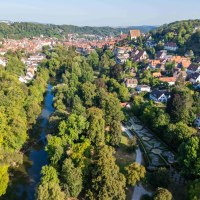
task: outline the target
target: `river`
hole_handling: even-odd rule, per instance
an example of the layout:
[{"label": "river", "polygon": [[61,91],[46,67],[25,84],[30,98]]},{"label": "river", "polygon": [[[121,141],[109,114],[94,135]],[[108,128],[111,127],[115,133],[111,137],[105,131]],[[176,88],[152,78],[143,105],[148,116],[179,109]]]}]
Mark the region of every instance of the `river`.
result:
[{"label": "river", "polygon": [[8,190],[7,194],[3,197],[3,199],[10,200],[34,200],[35,198],[35,194],[36,188],[39,182],[41,177],[40,173],[41,169],[44,165],[48,164],[48,159],[47,154],[45,150],[45,146],[47,142],[46,139],[48,123],[48,120],[50,116],[54,111],[53,104],[53,96],[51,92],[52,88],[53,87],[49,84],[47,88],[46,94],[45,96],[43,109],[38,119],[39,125],[37,129],[38,135],[35,144],[31,146],[24,156],[24,161],[22,165],[15,171],[13,173],[13,177],[11,177],[11,181],[12,183]]}]

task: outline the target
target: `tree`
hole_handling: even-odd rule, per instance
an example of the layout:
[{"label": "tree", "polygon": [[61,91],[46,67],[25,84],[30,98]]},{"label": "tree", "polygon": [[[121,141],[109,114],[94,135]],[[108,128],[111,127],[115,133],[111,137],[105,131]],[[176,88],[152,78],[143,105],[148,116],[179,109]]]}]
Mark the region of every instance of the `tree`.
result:
[{"label": "tree", "polygon": [[81,168],[77,167],[75,167],[71,159],[67,159],[63,162],[62,169],[62,173],[63,183],[66,193],[71,197],[78,197],[78,196],[81,191],[83,186],[82,185],[82,173]]},{"label": "tree", "polygon": [[190,176],[198,177],[200,174],[200,141],[199,137],[191,137],[185,142],[183,142],[179,148],[178,155],[178,160],[182,168],[182,172],[186,175],[192,177]]},{"label": "tree", "polygon": [[87,193],[88,198],[91,199],[101,200],[103,199],[107,200],[116,199],[121,200],[125,200],[125,178],[119,171],[119,167],[116,165],[114,155],[113,157],[114,152],[113,148],[112,148],[108,146],[104,145],[97,149],[96,151],[95,160],[93,163],[91,175],[92,179],[91,180],[91,186]]},{"label": "tree", "polygon": [[189,200],[196,200],[200,199],[200,188],[199,190],[200,186],[200,180],[198,179],[196,179],[196,180],[190,183],[188,189],[188,194]]},{"label": "tree", "polygon": [[115,79],[111,78],[107,83],[108,87],[108,91],[114,93],[116,93],[118,97],[122,102],[127,101],[130,99],[130,94],[124,83],[122,84],[118,83]]},{"label": "tree", "polygon": [[1,166],[0,169],[0,196],[4,195],[6,193],[7,185],[8,187],[9,178],[8,171],[8,167],[6,164],[5,166]]},{"label": "tree", "polygon": [[93,104],[94,99],[96,95],[95,89],[96,91],[96,86],[93,84],[89,82],[84,83],[81,87],[81,95],[84,102],[86,106],[92,106]]},{"label": "tree", "polygon": [[110,125],[110,144],[114,146],[119,146],[119,145],[121,141],[122,134],[121,127],[121,123],[118,121],[113,120]]},{"label": "tree", "polygon": [[39,200],[63,200],[65,199],[65,195],[61,190],[60,186],[59,185],[59,181],[57,173],[55,169],[55,168],[46,165],[45,167],[44,165],[41,171],[42,176],[41,181],[36,194],[36,199]]},{"label": "tree", "polygon": [[20,76],[24,75],[25,67],[25,66],[20,59],[16,56],[10,56],[9,55],[8,60],[6,67],[6,70],[18,76]]},{"label": "tree", "polygon": [[115,79],[119,81],[123,78],[123,66],[119,64],[117,64],[111,67],[110,68],[110,77]]},{"label": "tree", "polygon": [[172,196],[171,191],[170,193],[167,189],[161,188],[157,188],[157,189],[154,195],[153,200],[172,200]]},{"label": "tree", "polygon": [[92,51],[88,57],[88,63],[94,68],[92,69],[97,69],[99,62],[99,57],[97,53],[95,52],[97,51],[93,51],[93,53]]},{"label": "tree", "polygon": [[192,111],[193,99],[191,93],[192,92],[185,88],[174,88],[172,92],[171,97],[168,102],[167,105],[166,111],[170,114],[171,119],[173,122],[177,122],[182,121],[186,123],[186,124],[190,124],[193,123],[194,119],[194,115]]},{"label": "tree", "polygon": [[170,182],[169,177],[169,172],[166,168],[162,167],[160,168],[156,171],[149,174],[148,176],[148,180],[150,184],[156,188],[159,187],[163,187],[167,188]]},{"label": "tree", "polygon": [[38,200],[64,200],[66,199],[65,196],[64,192],[62,192],[60,187],[59,184],[50,182],[46,182],[40,185],[39,186],[37,191],[36,198]]},{"label": "tree", "polygon": [[125,168],[126,172],[126,176],[127,184],[133,186],[135,186],[137,182],[139,182],[143,177],[144,179],[144,177],[146,173],[145,167],[141,165],[138,163],[135,162],[131,164],[126,167]]},{"label": "tree", "polygon": [[82,102],[79,96],[77,95],[75,95],[73,99],[72,108],[72,113],[79,115],[86,116],[86,108],[84,107]]},{"label": "tree", "polygon": [[71,114],[66,121],[64,121],[60,122],[59,127],[59,135],[64,137],[63,138],[63,139],[65,138],[67,142],[72,143],[74,141],[79,139],[80,133],[81,135],[86,128],[87,130],[88,124],[86,118],[81,115],[73,114]]},{"label": "tree", "polygon": [[169,124],[167,130],[167,135],[168,133],[170,137],[171,135],[171,141],[168,141],[169,143],[172,142],[175,146],[179,146],[181,143],[185,141],[194,134],[196,133],[196,130],[194,128],[187,126],[188,125],[182,122],[179,122],[175,124]]},{"label": "tree", "polygon": [[105,96],[105,93],[101,93],[103,94],[100,94],[100,104],[103,109],[106,123],[108,125],[110,125],[113,120],[120,122],[124,119],[123,111],[122,113],[120,103],[118,98],[113,94],[107,93]]},{"label": "tree", "polygon": [[104,129],[105,131],[105,122],[103,118],[103,113],[101,109],[94,107],[92,107],[87,110],[87,114],[88,118],[87,118],[89,123],[89,127],[87,132],[88,136],[91,141],[92,142],[97,145],[101,145],[104,144],[105,140]]}]

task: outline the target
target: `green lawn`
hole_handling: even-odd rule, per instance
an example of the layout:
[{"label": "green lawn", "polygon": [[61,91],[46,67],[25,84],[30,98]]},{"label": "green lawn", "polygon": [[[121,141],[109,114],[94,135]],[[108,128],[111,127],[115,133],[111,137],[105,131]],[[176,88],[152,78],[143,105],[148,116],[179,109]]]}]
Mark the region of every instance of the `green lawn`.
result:
[{"label": "green lawn", "polygon": [[116,158],[116,162],[120,168],[121,172],[125,171],[124,170],[124,167],[132,163],[133,162],[135,162],[136,155],[135,152],[129,152],[131,151],[127,148],[131,147],[129,145],[129,139],[127,135],[123,134],[121,140],[120,146],[117,149],[116,147],[116,152],[115,156]]}]

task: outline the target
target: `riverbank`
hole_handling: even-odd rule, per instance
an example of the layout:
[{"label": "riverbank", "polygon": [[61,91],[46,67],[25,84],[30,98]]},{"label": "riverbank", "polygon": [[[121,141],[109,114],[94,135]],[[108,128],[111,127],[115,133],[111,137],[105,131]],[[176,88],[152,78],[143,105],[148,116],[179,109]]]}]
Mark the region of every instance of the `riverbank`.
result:
[{"label": "riverbank", "polygon": [[35,190],[39,182],[41,177],[40,173],[42,166],[48,164],[48,156],[45,150],[46,141],[46,137],[48,124],[48,120],[50,116],[54,111],[53,104],[53,96],[51,92],[52,88],[52,84],[49,84],[45,95],[43,109],[39,117],[36,124],[33,128],[35,129],[37,126],[37,129],[31,132],[36,134],[33,140],[30,136],[30,142],[28,142],[29,146],[27,146],[27,149],[23,149],[25,153],[24,155],[23,164],[16,168],[11,170],[11,175],[10,179],[11,179],[6,195],[0,198],[0,199],[5,200],[9,200],[13,199],[18,200],[34,200]]}]

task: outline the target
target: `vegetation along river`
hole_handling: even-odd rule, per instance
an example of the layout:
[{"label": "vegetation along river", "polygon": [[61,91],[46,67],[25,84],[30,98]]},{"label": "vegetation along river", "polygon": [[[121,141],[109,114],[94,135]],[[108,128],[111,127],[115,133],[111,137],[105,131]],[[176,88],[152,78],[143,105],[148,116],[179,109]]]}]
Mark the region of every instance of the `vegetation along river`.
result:
[{"label": "vegetation along river", "polygon": [[37,121],[38,121],[36,129],[34,132],[37,136],[33,142],[31,142],[25,151],[23,164],[16,169],[13,173],[11,179],[11,185],[9,186],[7,194],[1,199],[4,200],[31,200],[35,200],[35,191],[38,184],[40,180],[41,175],[40,174],[41,168],[48,163],[47,153],[45,151],[46,139],[48,124],[48,120],[50,116],[54,111],[53,104],[53,96],[51,92],[53,86],[49,84],[46,93],[42,112]]}]

